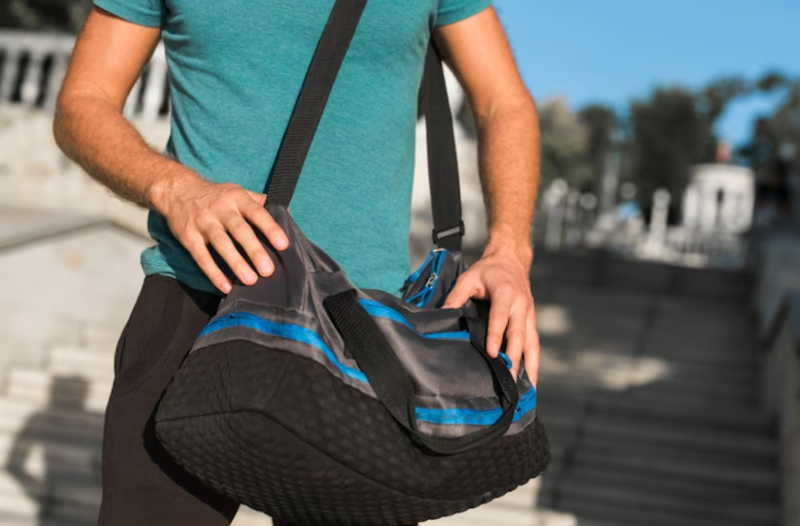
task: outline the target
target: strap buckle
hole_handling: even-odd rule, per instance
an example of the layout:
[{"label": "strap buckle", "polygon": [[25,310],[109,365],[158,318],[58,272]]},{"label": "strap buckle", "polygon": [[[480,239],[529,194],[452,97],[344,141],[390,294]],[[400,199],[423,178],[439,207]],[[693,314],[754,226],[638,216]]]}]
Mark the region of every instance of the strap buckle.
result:
[{"label": "strap buckle", "polygon": [[439,230],[433,229],[432,233],[432,237],[433,243],[438,245],[439,241],[444,238],[449,237],[453,235],[458,235],[463,237],[465,230],[463,220],[459,220],[459,222],[457,225]]}]

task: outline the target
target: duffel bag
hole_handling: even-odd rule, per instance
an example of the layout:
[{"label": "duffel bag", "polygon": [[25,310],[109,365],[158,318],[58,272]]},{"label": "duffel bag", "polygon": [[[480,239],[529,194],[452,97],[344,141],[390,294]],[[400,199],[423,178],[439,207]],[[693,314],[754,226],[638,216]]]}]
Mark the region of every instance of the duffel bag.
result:
[{"label": "duffel bag", "polygon": [[437,249],[405,285],[403,299],[383,291],[357,289],[334,260],[304,236],[288,212],[289,203],[331,89],[367,0],[337,0],[311,63],[266,192],[268,211],[289,237],[289,248],[278,252],[262,237],[263,243],[276,265],[275,273],[251,286],[236,284],[205,329],[164,393],[156,414],[156,433],[163,446],[182,467],[213,489],[278,520],[302,526],[345,526],[406,525],[450,515],[481,505],[516,488],[542,472],[549,461],[549,447],[543,427],[536,418],[536,391],[523,372],[515,382],[504,354],[492,359],[485,348],[489,303],[472,301],[459,309],[442,309],[440,304],[465,266],[460,251],[463,228],[452,122],[440,60],[432,46],[427,54],[422,93],[428,131],[430,181]]}]

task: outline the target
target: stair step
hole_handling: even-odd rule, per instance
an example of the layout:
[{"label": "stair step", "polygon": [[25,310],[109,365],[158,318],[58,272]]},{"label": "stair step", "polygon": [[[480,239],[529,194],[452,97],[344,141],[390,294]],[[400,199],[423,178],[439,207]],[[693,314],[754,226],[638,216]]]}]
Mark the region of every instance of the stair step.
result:
[{"label": "stair step", "polygon": [[0,397],[0,434],[7,432],[16,433],[27,423],[34,427],[29,431],[40,436],[39,431],[42,431],[41,437],[46,437],[45,431],[55,430],[59,436],[73,437],[78,436],[94,436],[103,431],[103,413],[78,410],[73,410],[69,407],[57,407],[43,408],[34,402]]},{"label": "stair step", "polygon": [[726,484],[703,483],[680,477],[663,477],[637,473],[624,470],[593,469],[584,465],[571,467],[568,472],[556,476],[553,485],[545,483],[543,493],[547,492],[548,488],[569,487],[573,485],[593,487],[609,487],[627,490],[631,492],[643,492],[652,494],[683,498],[705,503],[744,502],[774,506],[778,506],[778,495],[771,489],[763,489]]},{"label": "stair step", "polygon": [[[725,517],[717,517],[712,514],[694,515],[675,514],[654,510],[631,509],[630,505],[621,506],[617,503],[610,505],[592,503],[570,497],[561,499],[558,507],[559,511],[576,514],[578,518],[578,525],[592,524],[606,526],[732,526],[731,521]],[[754,520],[736,522],[736,526],[778,526],[778,522]]]},{"label": "stair step", "polygon": [[585,413],[608,417],[622,416],[633,419],[659,420],[665,422],[677,422],[706,427],[766,434],[774,432],[774,419],[759,410],[747,410],[735,405],[721,404],[711,407],[695,404],[688,405],[677,403],[670,396],[640,392],[633,394],[627,392],[619,393],[598,392],[579,397],[566,391],[554,389],[548,385],[539,390],[538,409],[543,421],[547,422],[547,415],[567,412],[581,419]]},{"label": "stair step", "polygon": [[[4,526],[45,526],[46,523],[42,522],[36,517],[35,512],[31,513],[31,515],[16,515],[12,510],[8,510],[0,503],[0,523]],[[64,526],[60,524],[51,524],[46,525],[49,526]]]},{"label": "stair step", "polygon": [[232,526],[272,526],[272,522],[271,519],[262,513],[253,510],[243,505],[241,505],[231,525]]},{"label": "stair step", "polygon": [[756,523],[775,524],[779,519],[779,509],[778,504],[728,499],[717,501],[706,498],[690,498],[685,496],[679,497],[628,487],[622,488],[610,485],[599,485],[569,480],[558,489],[559,499],[572,500],[612,507],[626,507],[631,510],[642,509],[649,511],[657,511],[674,516],[709,517],[728,520],[731,525]]},{"label": "stair step", "polygon": [[650,476],[679,481],[686,480],[701,483],[771,492],[777,491],[779,484],[779,475],[776,467],[753,466],[745,467],[727,465],[718,461],[708,460],[700,463],[695,459],[668,452],[659,455],[645,449],[640,449],[624,444],[606,445],[589,443],[578,449],[574,456],[576,464],[596,471],[607,470],[638,476]]},{"label": "stair step", "polygon": [[575,518],[571,514],[538,510],[531,510],[525,513],[517,512],[509,512],[500,508],[494,507],[490,504],[457,515],[424,523],[431,526],[579,526]]},{"label": "stair step", "polygon": [[9,371],[6,383],[6,398],[29,401],[43,407],[49,403],[53,394],[57,393],[58,400],[70,405],[83,406],[88,411],[104,411],[113,385],[113,380],[101,381],[88,381],[82,378],[64,377],[56,376],[47,371],[35,369],[15,367]]},{"label": "stair step", "polygon": [[631,445],[608,442],[593,441],[573,447],[570,443],[572,438],[550,431],[552,459],[547,474],[558,479],[580,470],[588,470],[594,472],[611,472],[618,476],[636,479],[657,478],[666,485],[682,489],[686,485],[715,485],[720,491],[772,495],[776,492],[779,484],[779,471],[774,465],[749,463],[730,457],[726,463],[725,457],[707,458],[689,455],[684,452],[662,451]]},{"label": "stair step", "polygon": [[47,370],[53,374],[72,375],[90,380],[96,380],[108,382],[113,380],[114,370],[114,357],[113,352],[103,354],[72,346],[54,346],[51,350],[46,366]]},{"label": "stair step", "polygon": [[[777,444],[774,438],[757,435],[745,435],[717,430],[706,430],[701,433],[695,433],[689,436],[669,425],[651,423],[647,427],[637,426],[632,422],[612,423],[607,420],[587,419],[581,423],[581,433],[586,441],[593,440],[616,443],[626,446],[636,444],[672,449],[714,454],[746,455],[771,461],[777,457]],[[568,418],[562,419],[555,415],[549,415],[545,425],[549,428],[574,429],[576,423]]]},{"label": "stair step", "polygon": [[683,364],[696,364],[710,367],[733,368],[739,369],[754,366],[756,357],[753,351],[754,346],[751,342],[704,340],[673,334],[659,334],[649,333],[644,341],[642,353],[644,356],[659,357]]},{"label": "stair step", "polygon": [[[2,518],[2,514],[6,514],[22,518],[29,517],[35,517],[38,512],[38,505],[17,482],[13,479],[11,475],[5,472],[0,472],[0,518]],[[0,524],[4,525],[7,523],[0,519]]]},{"label": "stair step", "polygon": [[514,491],[481,507],[453,516],[425,523],[434,526],[482,526],[486,525],[499,526],[576,526],[572,517],[557,513],[549,513],[534,509],[534,503],[536,499],[541,479],[537,479]]}]

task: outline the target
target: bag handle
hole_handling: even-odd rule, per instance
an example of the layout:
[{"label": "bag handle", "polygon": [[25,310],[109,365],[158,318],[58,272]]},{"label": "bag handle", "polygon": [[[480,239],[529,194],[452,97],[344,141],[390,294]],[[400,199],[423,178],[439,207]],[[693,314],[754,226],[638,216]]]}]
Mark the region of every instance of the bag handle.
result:
[{"label": "bag handle", "polygon": [[[268,196],[268,203],[288,207],[334,84],[368,0],[337,0],[332,10],[314,54],[277,157],[275,167],[264,191]],[[464,229],[462,220],[458,168],[452,120],[441,61],[432,43],[427,50],[422,88],[422,101],[426,118],[430,188],[434,222],[433,239],[437,247],[460,251]]]},{"label": "bag handle", "polygon": [[504,435],[512,423],[519,398],[519,394],[515,380],[502,360],[490,357],[485,351],[486,321],[476,318],[468,319],[472,344],[487,362],[500,390],[500,399],[503,412],[499,420],[486,428],[458,437],[436,437],[423,434],[418,429],[415,413],[416,407],[414,385],[407,371],[393,350],[386,337],[363,307],[359,304],[355,290],[350,290],[325,298],[323,305],[344,341],[345,347],[354,357],[361,371],[365,374],[378,398],[401,427],[405,429],[416,443],[434,453],[448,455],[466,452],[480,447]]}]

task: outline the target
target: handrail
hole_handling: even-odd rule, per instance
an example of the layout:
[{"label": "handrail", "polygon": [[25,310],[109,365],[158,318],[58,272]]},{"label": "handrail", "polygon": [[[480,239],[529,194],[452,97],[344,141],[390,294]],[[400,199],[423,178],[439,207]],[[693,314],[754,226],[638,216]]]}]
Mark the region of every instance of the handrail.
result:
[{"label": "handrail", "polygon": [[[57,35],[0,30],[0,54],[2,58],[0,65],[0,104],[11,103],[23,104],[50,110],[54,108],[57,95],[63,81],[75,41],[74,37],[66,35]],[[166,59],[163,44],[159,43],[148,65],[134,86],[125,106],[125,114],[130,117],[137,117],[146,120],[155,120],[166,117],[162,109],[169,104],[167,86],[167,74]]]}]

